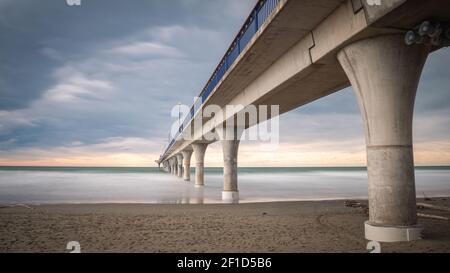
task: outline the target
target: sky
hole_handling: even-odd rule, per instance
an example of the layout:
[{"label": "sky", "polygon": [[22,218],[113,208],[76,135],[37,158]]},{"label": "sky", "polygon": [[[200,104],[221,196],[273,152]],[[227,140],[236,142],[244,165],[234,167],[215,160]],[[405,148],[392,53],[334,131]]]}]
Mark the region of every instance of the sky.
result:
[{"label": "sky", "polygon": [[[161,153],[174,119],[169,113],[178,102],[189,105],[200,92],[252,8],[256,0],[170,0],[136,0],[132,1],[112,0],[82,0],[81,7],[67,6],[64,0],[0,0],[0,139],[0,166],[152,166]],[[280,116],[280,145],[255,142],[244,142],[240,145],[239,166],[364,166],[366,161],[363,124],[352,88],[348,88]],[[429,57],[423,73],[417,96],[414,120],[415,165],[450,165],[450,73],[448,68],[450,53],[448,48],[434,53]],[[209,146],[205,161],[206,166],[222,166],[222,154],[220,144],[216,143]]]}]

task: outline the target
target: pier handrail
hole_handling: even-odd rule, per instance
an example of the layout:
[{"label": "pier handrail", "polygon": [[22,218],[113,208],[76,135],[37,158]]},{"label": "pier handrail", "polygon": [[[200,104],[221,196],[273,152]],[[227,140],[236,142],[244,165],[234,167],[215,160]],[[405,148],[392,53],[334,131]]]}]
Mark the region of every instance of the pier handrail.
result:
[{"label": "pier handrail", "polygon": [[189,124],[206,101],[222,79],[248,44],[256,34],[260,28],[266,21],[275,9],[281,0],[259,0],[255,7],[250,14],[247,19],[216,68],[209,79],[195,102],[179,127],[175,135],[169,138],[169,142],[160,158],[162,159],[169,149],[175,144],[176,140],[183,131]]}]

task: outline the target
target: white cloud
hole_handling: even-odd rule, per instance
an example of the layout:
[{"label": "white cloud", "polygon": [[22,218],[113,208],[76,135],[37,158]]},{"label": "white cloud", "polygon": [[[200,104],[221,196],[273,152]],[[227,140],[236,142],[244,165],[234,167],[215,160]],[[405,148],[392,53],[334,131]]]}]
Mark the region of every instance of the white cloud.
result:
[{"label": "white cloud", "polygon": [[36,116],[30,115],[28,110],[26,109],[24,110],[2,111],[0,111],[0,135],[9,133],[12,129],[19,127],[27,127],[36,126],[36,122],[37,120]]},{"label": "white cloud", "polygon": [[177,58],[181,58],[185,55],[179,50],[173,47],[158,43],[152,42],[135,42],[127,45],[120,46],[111,50],[110,52],[122,54],[134,57],[156,57]]},{"label": "white cloud", "polygon": [[87,99],[99,99],[103,97],[105,91],[109,91],[113,89],[113,85],[109,82],[95,79],[90,79],[83,75],[77,75],[62,79],[62,82],[58,83],[53,87],[45,92],[41,100],[47,101],[60,102],[72,102],[76,100]]},{"label": "white cloud", "polygon": [[40,122],[47,120],[53,120],[61,115],[61,111],[66,111],[70,105],[80,107],[83,103],[100,100],[107,97],[114,88],[113,84],[107,81],[90,78],[86,76],[72,67],[64,66],[54,71],[53,75],[55,79],[56,83],[42,94],[38,99],[34,101],[26,108],[8,111],[0,111],[0,134],[6,134],[17,128],[26,127],[37,127]]}]

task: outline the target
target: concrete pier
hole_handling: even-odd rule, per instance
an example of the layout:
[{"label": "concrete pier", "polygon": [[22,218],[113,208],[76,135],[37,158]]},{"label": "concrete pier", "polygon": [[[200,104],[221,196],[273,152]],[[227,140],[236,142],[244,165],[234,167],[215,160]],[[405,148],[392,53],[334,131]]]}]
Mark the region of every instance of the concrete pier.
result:
[{"label": "concrete pier", "polygon": [[221,141],[223,152],[224,167],[223,168],[224,182],[222,195],[222,199],[224,203],[235,203],[239,202],[238,177],[238,150],[241,136],[245,129],[246,128],[240,127],[230,128],[221,126],[218,128],[216,128],[216,132],[219,137]]},{"label": "concrete pier", "polygon": [[176,155],[177,161],[177,173],[176,173],[179,178],[182,178],[183,176],[183,156],[182,154],[178,154]]},{"label": "concrete pier", "polygon": [[171,166],[172,174],[177,175],[177,164],[176,159],[174,156],[171,160]]},{"label": "concrete pier", "polygon": [[190,181],[190,172],[191,158],[193,151],[191,150],[184,150],[183,152],[182,150],[183,164],[183,170],[184,168],[183,177],[184,181]]},{"label": "concrete pier", "polygon": [[237,168],[237,158],[238,154],[239,140],[221,140],[223,152],[224,166],[224,185],[222,195],[222,200],[227,203],[233,203],[238,202],[239,198],[238,183]]},{"label": "concrete pier", "polygon": [[177,158],[175,155],[174,160],[174,166],[173,164],[174,174],[176,176],[178,176],[178,165]]},{"label": "concrete pier", "polygon": [[407,46],[404,42],[404,35],[385,35],[359,41],[349,45],[338,53],[338,59],[350,80],[357,97],[365,125],[369,187],[369,207],[370,219],[365,225],[366,239],[382,242],[410,241],[420,238],[421,227],[417,225],[416,198],[412,136],[412,125],[415,97],[421,73],[430,49],[424,45]]},{"label": "concrete pier", "polygon": [[208,144],[204,143],[196,143],[191,145],[193,149],[196,162],[195,165],[195,187],[200,188],[204,186],[204,162],[205,154]]},{"label": "concrete pier", "polygon": [[[282,0],[277,3],[264,23],[254,19],[259,17],[258,13],[267,10],[256,7],[249,16],[260,25],[259,30],[248,36],[249,25],[244,25],[233,44],[239,44],[244,34],[247,45],[241,48],[237,46],[238,58],[233,58],[236,47],[231,46],[214,72],[215,81],[209,81],[203,90],[213,90],[207,94],[203,91],[192,107],[191,115],[179,129],[180,133],[172,136],[160,159],[172,158],[195,143],[221,141],[224,159],[224,184],[222,196],[225,202],[235,202],[239,197],[237,174],[237,157],[240,138],[225,138],[211,139],[210,134],[224,132],[227,124],[231,128],[242,127],[251,128],[265,120],[251,118],[250,112],[246,113],[246,107],[277,106],[277,110],[269,115],[273,118],[353,85],[365,124],[369,186],[370,219],[365,226],[367,239],[381,242],[410,241],[420,238],[421,228],[417,225],[412,130],[412,124],[415,96],[422,69],[430,50],[435,51],[449,45],[450,0],[421,1],[417,0],[399,0],[381,1],[376,5],[367,1],[341,0],[313,1]],[[196,167],[196,186],[203,186],[203,165],[205,147],[194,149],[200,165]],[[243,115],[248,116],[244,124],[231,121]],[[215,115],[203,115],[205,110]],[[210,106],[217,109],[212,112]],[[424,22],[428,27],[423,29]]]}]

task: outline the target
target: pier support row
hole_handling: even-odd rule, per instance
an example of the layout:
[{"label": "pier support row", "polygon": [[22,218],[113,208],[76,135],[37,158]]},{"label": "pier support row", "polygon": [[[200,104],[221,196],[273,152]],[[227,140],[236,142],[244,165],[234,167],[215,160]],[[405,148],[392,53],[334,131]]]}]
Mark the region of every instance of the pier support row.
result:
[{"label": "pier support row", "polygon": [[415,98],[419,80],[425,62],[429,53],[429,48],[424,45],[417,45],[407,46],[404,42],[403,35],[384,35],[356,42],[346,47],[338,53],[338,59],[347,74],[356,94],[361,112],[364,120],[367,149],[369,212],[369,221],[365,223],[365,235],[368,240],[383,242],[410,241],[420,238],[421,228],[417,223],[416,198],[412,136],[412,124]]},{"label": "pier support row", "polygon": [[[221,126],[220,128],[216,128],[216,132],[218,135],[222,146],[224,166],[223,169],[223,185],[222,200],[226,203],[236,203],[239,201],[238,178],[238,150],[241,136],[245,129],[246,128],[238,127],[227,128]],[[169,171],[170,170],[179,177],[183,177],[185,181],[190,181],[190,165],[192,154],[193,152],[196,160],[195,171],[195,187],[200,188],[204,187],[204,162],[205,154],[208,144],[204,143],[194,143],[191,145],[193,150],[185,150],[168,160]]]},{"label": "pier support row", "polygon": [[204,159],[206,148],[208,144],[192,144],[193,150],[185,150],[171,158],[170,158],[163,162],[164,169],[169,173],[174,174],[179,177],[181,177],[186,181],[190,181],[190,177],[191,159],[193,151],[196,157],[196,186],[204,186]]},{"label": "pier support row", "polygon": [[196,186],[204,186],[204,159],[206,148],[208,144],[192,144],[193,150],[185,150],[173,157],[163,162],[164,168],[168,173],[172,173],[179,177],[183,177],[184,181],[190,181],[190,177],[191,159],[193,151],[196,157]]}]

